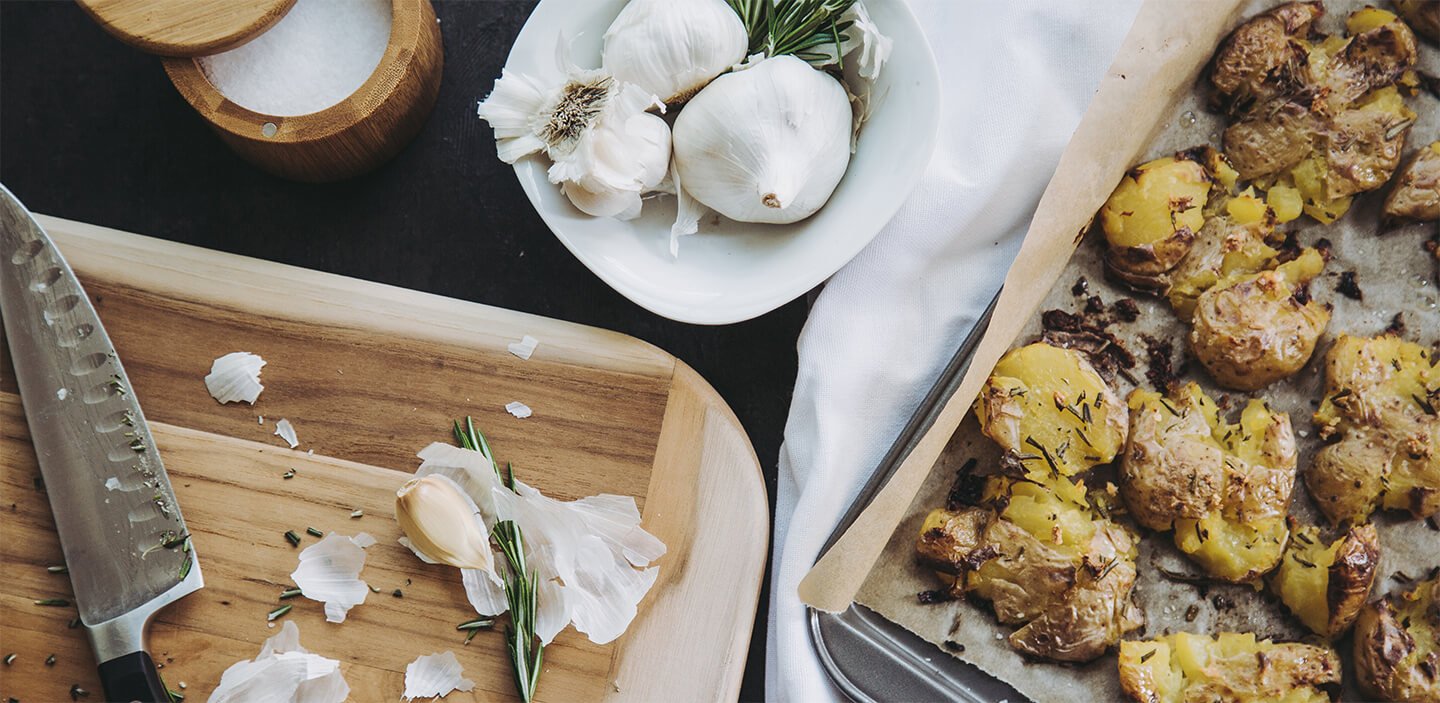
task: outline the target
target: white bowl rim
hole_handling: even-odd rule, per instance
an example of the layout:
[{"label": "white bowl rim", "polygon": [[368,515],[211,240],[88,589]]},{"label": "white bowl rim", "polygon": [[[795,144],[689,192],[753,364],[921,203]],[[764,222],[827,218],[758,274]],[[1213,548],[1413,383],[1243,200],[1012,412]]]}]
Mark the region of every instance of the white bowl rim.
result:
[{"label": "white bowl rim", "polygon": [[[867,0],[867,6],[892,5],[900,24],[881,28],[898,45],[903,40],[915,53],[905,79],[929,88],[935,97],[933,109],[919,117],[924,122],[909,133],[914,137],[910,147],[926,155],[917,167],[896,175],[892,192],[899,193],[875,210],[883,214],[880,224],[865,236],[843,240],[846,246],[837,248],[819,265],[795,272],[793,277],[775,284],[765,297],[733,304],[696,304],[649,294],[624,278],[615,262],[584,244],[567,231],[559,214],[543,204],[540,188],[547,188],[563,200],[558,187],[543,178],[547,164],[542,154],[526,157],[514,163],[514,170],[530,202],[552,233],[577,259],[605,283],[631,301],[656,314],[680,322],[704,325],[726,325],[750,320],[781,307],[820,285],[858,255],[897,213],[922,179],[937,140],[941,103],[938,65],[924,32],[905,0]],[[529,50],[533,42],[544,42],[545,52],[553,56],[553,37],[541,35],[554,27],[549,18],[566,12],[561,7],[601,5],[593,0],[541,0],[522,28],[507,58],[507,67],[513,66],[518,53]],[[728,224],[748,227],[777,227],[724,220]],[[863,128],[858,139],[863,149],[866,133]],[[833,200],[820,211],[833,206]],[[594,32],[603,35],[603,27]],[[681,256],[685,255],[683,238]]]}]

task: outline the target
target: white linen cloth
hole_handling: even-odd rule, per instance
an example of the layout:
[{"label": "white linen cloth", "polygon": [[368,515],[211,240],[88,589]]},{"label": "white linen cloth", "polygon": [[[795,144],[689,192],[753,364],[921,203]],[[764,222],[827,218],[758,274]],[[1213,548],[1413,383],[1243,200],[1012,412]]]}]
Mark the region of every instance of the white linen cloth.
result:
[{"label": "white linen cloth", "polygon": [[817,299],[798,342],[799,369],[780,455],[767,650],[767,699],[808,702],[843,699],[818,662],[796,590],[827,537],[1001,283],[1061,153],[1136,15],[1139,0],[1100,0],[1078,3],[1050,0],[910,0],[936,54],[942,82],[942,113],[936,152],[917,190],[879,236],[857,257],[831,279]]}]

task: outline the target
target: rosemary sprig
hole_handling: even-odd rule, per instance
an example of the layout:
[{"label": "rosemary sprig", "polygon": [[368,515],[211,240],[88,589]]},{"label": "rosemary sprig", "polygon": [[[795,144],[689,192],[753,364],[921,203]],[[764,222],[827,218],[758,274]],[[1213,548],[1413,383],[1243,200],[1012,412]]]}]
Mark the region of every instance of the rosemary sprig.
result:
[{"label": "rosemary sprig", "polygon": [[[742,21],[749,37],[749,53],[763,53],[768,57],[790,54],[820,67],[833,62],[841,69],[841,45],[849,38],[845,33],[854,23],[838,19],[854,4],[855,0],[727,0]],[[829,55],[828,50],[833,44],[834,56]]]},{"label": "rosemary sprig", "polygon": [[[509,566],[504,582],[510,619],[506,629],[507,648],[512,662],[515,682],[520,698],[526,703],[533,699],[542,667],[544,646],[535,635],[536,598],[538,579],[537,573],[529,569],[526,562],[523,532],[517,523],[508,520],[497,522],[490,535],[501,549]],[[491,463],[493,469],[507,487],[514,489],[513,465],[507,465],[507,472],[501,471],[484,436],[475,427],[472,418],[467,417],[464,426],[457,420],[453,428],[457,443],[463,448],[479,452]]]}]

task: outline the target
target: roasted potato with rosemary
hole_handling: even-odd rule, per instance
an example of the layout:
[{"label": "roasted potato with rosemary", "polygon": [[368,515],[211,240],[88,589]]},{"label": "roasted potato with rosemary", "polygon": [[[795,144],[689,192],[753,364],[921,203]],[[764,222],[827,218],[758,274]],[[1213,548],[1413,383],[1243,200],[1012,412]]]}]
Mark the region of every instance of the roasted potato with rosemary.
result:
[{"label": "roasted potato with rosemary", "polygon": [[1291,2],[1276,7],[1244,22],[1223,41],[1217,50],[1210,69],[1210,81],[1215,90],[1216,101],[1229,113],[1234,114],[1247,111],[1254,106],[1292,95],[1303,82],[1309,43],[1313,25],[1325,13],[1321,2]]},{"label": "roasted potato with rosemary", "polygon": [[1166,397],[1139,388],[1129,395],[1131,429],[1121,461],[1121,495],[1129,512],[1140,525],[1157,531],[1174,530],[1174,544],[1213,577],[1230,582],[1251,581],[1273,569],[1280,560],[1289,534],[1285,520],[1295,480],[1296,446],[1288,415],[1272,411],[1263,401],[1251,400],[1237,424],[1227,423],[1218,406],[1193,382]]},{"label": "roasted potato with rosemary", "polygon": [[1334,649],[1303,644],[1258,641],[1253,633],[1224,632],[1211,636],[1180,632],[1151,640],[1126,641],[1121,644],[1118,663],[1120,684],[1127,698],[1137,703],[1189,703],[1194,702],[1253,703],[1329,703],[1332,697],[1323,689],[1337,687],[1341,680],[1341,662]]},{"label": "roasted potato with rosemary", "polygon": [[1376,509],[1405,510],[1418,519],[1440,512],[1440,419],[1435,415],[1440,398],[1440,373],[1428,349],[1389,334],[1368,338],[1341,335],[1326,355],[1326,395],[1314,416],[1321,438],[1336,440],[1318,452],[1304,478],[1321,511],[1334,523],[1363,522]]},{"label": "roasted potato with rosemary", "polygon": [[1195,356],[1221,386],[1236,390],[1253,391],[1293,374],[1306,364],[1330,319],[1329,309],[1308,297],[1307,284],[1324,270],[1324,258],[1316,249],[1304,249],[1300,256],[1269,271],[1229,278],[1205,291],[1197,300],[1192,319],[1190,342]]},{"label": "roasted potato with rosemary", "polygon": [[1228,200],[1223,212],[1209,218],[1199,233],[1190,252],[1170,274],[1167,298],[1181,319],[1190,319],[1200,295],[1226,278],[1253,273],[1272,267],[1279,252],[1269,244],[1275,238],[1276,212],[1250,189]]},{"label": "roasted potato with rosemary", "polygon": [[1350,627],[1368,598],[1376,575],[1380,558],[1378,538],[1375,527],[1368,523],[1350,529],[1328,545],[1321,539],[1319,530],[1311,525],[1293,528],[1290,546],[1271,582],[1272,589],[1291,612],[1314,633],[1331,640],[1338,638]]},{"label": "roasted potato with rosemary", "polygon": [[994,368],[974,406],[983,433],[1006,450],[1008,459],[1018,461],[1026,471],[1071,476],[1095,465],[1111,461],[1123,445],[1127,423],[1125,406],[1081,352],[1036,342],[1008,352]]},{"label": "roasted potato with rosemary", "polygon": [[1400,15],[1408,25],[1421,35],[1433,41],[1440,41],[1440,4],[1431,0],[1394,0],[1393,4]]},{"label": "roasted potato with rosemary", "polygon": [[[1431,221],[1440,219],[1440,142],[1435,142],[1419,150],[1401,173],[1385,201],[1382,213],[1386,223]],[[1426,3],[1431,7],[1440,14],[1440,3]]]},{"label": "roasted potato with rosemary", "polygon": [[1282,189],[1274,206],[1284,222],[1298,201],[1305,213],[1326,224],[1346,213],[1354,195],[1382,187],[1398,166],[1404,139],[1416,117],[1395,88],[1396,81],[1413,82],[1417,51],[1413,32],[1394,13],[1367,6],[1348,17],[1345,36],[1314,37],[1313,21],[1324,11],[1316,5],[1291,3],[1254,17],[1239,28],[1216,54],[1211,80],[1217,101],[1233,116],[1223,135],[1224,150],[1242,180],[1255,180],[1263,190]]},{"label": "roasted potato with rosemary", "polygon": [[1205,220],[1204,209],[1215,181],[1204,160],[1209,159],[1223,165],[1223,158],[1212,150],[1196,149],[1151,161],[1137,166],[1127,173],[1100,211],[1099,219],[1107,244],[1105,259],[1107,270],[1121,280],[1140,288],[1163,288],[1163,274],[1175,266],[1186,254]]},{"label": "roasted potato with rosemary", "polygon": [[1019,626],[1009,637],[1009,645],[1023,653],[1057,661],[1084,662],[1098,657],[1141,623],[1141,615],[1130,599],[1135,577],[1136,538],[1126,529],[1099,514],[1087,499],[1084,485],[1043,472],[1021,479],[994,477],[988,479],[980,505],[952,506],[929,513],[916,543],[919,560],[951,580],[950,592],[957,597],[972,594],[990,602],[1000,623]]},{"label": "roasted potato with rosemary", "polygon": [[1440,590],[1437,586],[1437,577],[1432,573],[1431,577],[1404,593],[1390,595],[1365,607],[1354,625],[1354,660],[1358,687],[1369,696],[1391,701],[1435,703],[1440,700]]}]

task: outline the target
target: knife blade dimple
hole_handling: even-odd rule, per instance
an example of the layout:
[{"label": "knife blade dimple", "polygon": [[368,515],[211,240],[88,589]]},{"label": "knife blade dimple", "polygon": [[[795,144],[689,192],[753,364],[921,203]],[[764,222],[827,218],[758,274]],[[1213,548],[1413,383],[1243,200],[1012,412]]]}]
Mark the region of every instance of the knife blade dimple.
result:
[{"label": "knife blade dimple", "polygon": [[0,313],[32,439],[54,515],[82,621],[89,627],[114,619],[164,597],[173,598],[201,585],[189,534],[133,388],[87,294],[54,244],[18,201],[0,185]]}]

